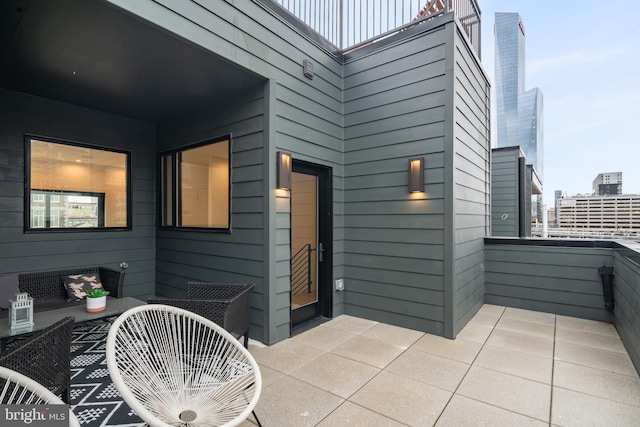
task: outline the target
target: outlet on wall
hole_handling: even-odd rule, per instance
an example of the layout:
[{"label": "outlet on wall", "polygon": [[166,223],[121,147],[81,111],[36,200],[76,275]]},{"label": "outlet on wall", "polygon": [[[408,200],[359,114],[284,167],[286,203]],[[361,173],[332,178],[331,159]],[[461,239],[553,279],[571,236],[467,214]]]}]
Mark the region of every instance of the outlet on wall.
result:
[{"label": "outlet on wall", "polygon": [[337,291],[343,291],[344,289],[344,280],[342,279],[337,279],[335,282],[335,286]]}]

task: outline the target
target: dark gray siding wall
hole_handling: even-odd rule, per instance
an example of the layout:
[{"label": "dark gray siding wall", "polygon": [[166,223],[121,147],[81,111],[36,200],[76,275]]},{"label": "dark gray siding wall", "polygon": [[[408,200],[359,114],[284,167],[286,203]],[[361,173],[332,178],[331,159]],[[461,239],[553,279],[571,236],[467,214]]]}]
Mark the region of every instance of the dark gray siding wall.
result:
[{"label": "dark gray siding wall", "polygon": [[[452,279],[452,317],[446,319],[445,337],[454,338],[483,304],[484,296],[484,238],[488,235],[490,227],[489,201],[490,163],[490,86],[476,56],[472,53],[458,27],[452,23],[448,25],[448,30],[455,33],[453,46],[455,51],[449,57],[455,61],[453,65],[453,144],[453,181],[453,215],[446,218],[453,218],[454,260]],[[450,288],[445,280],[445,289]]]},{"label": "dark gray siding wall", "polygon": [[[442,335],[444,330],[444,267],[445,127],[452,124],[445,122],[446,79],[445,72],[446,31],[444,26],[440,26],[348,62],[344,69],[345,150],[344,205],[344,243],[345,313]],[[409,158],[425,157],[425,192],[410,194],[407,187]]]},{"label": "dark gray siding wall", "polygon": [[264,116],[264,88],[260,87],[219,103],[217,107],[158,125],[158,152],[232,134],[232,199],[231,203],[232,233],[159,230],[157,240],[157,295],[183,298],[187,281],[197,281],[234,283],[256,283],[252,300],[252,328],[257,337],[262,337],[264,283],[263,276],[265,269],[263,229],[265,222],[263,188]]},{"label": "dark gray siding wall", "polygon": [[[126,296],[134,296],[143,299],[153,294],[155,283],[155,147],[155,126],[150,124],[5,90],[0,90],[0,274],[11,272],[48,271],[72,267],[98,265],[118,268],[121,260],[130,264],[126,273],[124,292]],[[85,143],[101,147],[130,151],[132,163],[132,231],[118,231],[69,233],[35,233],[25,234],[23,230],[24,198],[23,187],[25,168],[24,133],[38,135]]]},{"label": "dark gray siding wall", "polygon": [[[530,218],[534,215],[532,211],[533,204],[532,202],[533,180],[533,165],[525,165],[524,184],[520,187],[525,189],[520,197],[524,198],[524,203],[525,209],[520,220],[524,225],[521,237],[532,237],[532,222]],[[542,222],[542,218],[538,218],[538,222]]]},{"label": "dark gray siding wall", "polygon": [[604,307],[604,302],[601,279],[597,268],[603,266],[613,266],[613,249],[599,248],[541,246],[509,244],[485,244],[485,303],[500,305],[552,313],[600,321],[611,321],[611,315]]},{"label": "dark gray siding wall", "polygon": [[[262,305],[264,319],[253,319],[252,335],[269,344],[290,336],[289,308],[290,304],[289,269],[290,250],[288,240],[290,221],[285,219],[289,214],[288,195],[275,190],[275,164],[276,150],[290,151],[294,158],[333,167],[334,176],[334,227],[341,227],[342,149],[342,67],[339,61],[303,37],[295,30],[257,2],[249,1],[234,2],[218,1],[148,1],[109,0],[113,3],[235,64],[268,80],[268,95],[265,99],[266,111],[264,122],[265,128],[261,163],[253,165],[269,180],[263,182],[264,212],[268,212],[268,224],[263,224],[262,243],[262,263],[264,278],[263,301],[253,301]],[[309,59],[314,65],[315,76],[312,80],[303,76],[303,59]],[[335,242],[334,271],[340,275],[341,242]],[[241,252],[241,246],[229,246],[235,252]],[[247,255],[232,254],[232,258],[240,259]],[[340,232],[335,232],[334,237],[341,239]],[[256,200],[251,200],[247,203],[253,205]],[[334,311],[342,310],[339,305]]]},{"label": "dark gray siding wall", "polygon": [[518,220],[520,216],[519,207],[519,184],[518,161],[520,154],[519,148],[515,147],[509,149],[501,149],[492,151],[491,176],[491,209],[492,223],[491,236],[519,237],[519,224]]},{"label": "dark gray siding wall", "polygon": [[[344,170],[343,163],[343,134],[341,64],[333,58],[329,58],[300,38],[295,46],[287,44],[280,47],[289,57],[287,62],[276,64],[283,69],[276,72],[274,100],[273,131],[271,138],[275,149],[291,153],[293,159],[320,165],[332,168],[333,200],[332,212],[333,228],[333,276],[327,279],[333,283],[333,279],[343,277],[343,236],[342,229],[343,219],[342,194]],[[277,203],[276,208],[276,275],[277,299],[276,324],[278,337],[288,337],[290,333],[290,259],[291,255],[290,238],[290,191],[276,190]],[[332,287],[333,316],[344,313],[342,295]],[[303,77],[301,66],[304,59],[310,59],[314,64],[314,76],[312,80]]]},{"label": "dark gray siding wall", "polygon": [[640,371],[640,269],[638,253],[634,251],[635,261],[625,255],[626,250],[616,249],[614,255],[614,303],[615,325],[632,360],[637,370]]}]

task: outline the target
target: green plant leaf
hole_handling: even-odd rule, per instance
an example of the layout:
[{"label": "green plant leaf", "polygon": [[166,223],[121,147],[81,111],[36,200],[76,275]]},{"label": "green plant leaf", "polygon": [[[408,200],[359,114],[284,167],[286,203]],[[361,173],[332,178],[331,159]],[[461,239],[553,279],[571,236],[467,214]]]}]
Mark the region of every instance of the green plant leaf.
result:
[{"label": "green plant leaf", "polygon": [[103,289],[91,289],[93,290],[86,291],[86,296],[89,298],[99,298],[104,296],[109,295],[110,292]]}]

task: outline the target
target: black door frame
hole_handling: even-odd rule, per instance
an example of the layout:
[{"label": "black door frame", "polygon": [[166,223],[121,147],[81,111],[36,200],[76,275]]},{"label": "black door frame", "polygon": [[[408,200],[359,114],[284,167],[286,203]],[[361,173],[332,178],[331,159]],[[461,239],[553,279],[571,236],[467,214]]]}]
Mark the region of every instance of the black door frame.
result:
[{"label": "black door frame", "polygon": [[[294,325],[292,315],[291,324],[293,329],[320,317],[332,318],[333,309],[333,218],[332,214],[333,200],[332,168],[304,161],[292,159],[292,171],[316,176],[318,180],[317,198],[318,244],[322,243],[322,261],[318,263],[318,296],[317,311],[313,313],[305,313],[305,317],[313,317]],[[296,310],[304,310],[304,306]],[[320,256],[320,250],[317,255]]]}]

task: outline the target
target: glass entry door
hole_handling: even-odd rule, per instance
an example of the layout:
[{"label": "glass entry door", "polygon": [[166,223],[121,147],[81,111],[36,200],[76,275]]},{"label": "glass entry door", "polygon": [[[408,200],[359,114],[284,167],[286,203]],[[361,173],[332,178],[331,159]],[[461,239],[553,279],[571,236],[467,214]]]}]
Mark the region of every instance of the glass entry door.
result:
[{"label": "glass entry door", "polygon": [[317,205],[317,176],[293,172],[292,177],[291,218],[291,248],[292,252],[291,267],[291,304],[294,311],[311,304],[317,304],[318,298],[318,258],[318,236]]},{"label": "glass entry door", "polygon": [[292,171],[291,206],[291,323],[293,328],[320,316],[331,317],[331,267],[332,263],[331,248],[332,235],[331,202],[331,170],[332,169],[294,160]]}]

